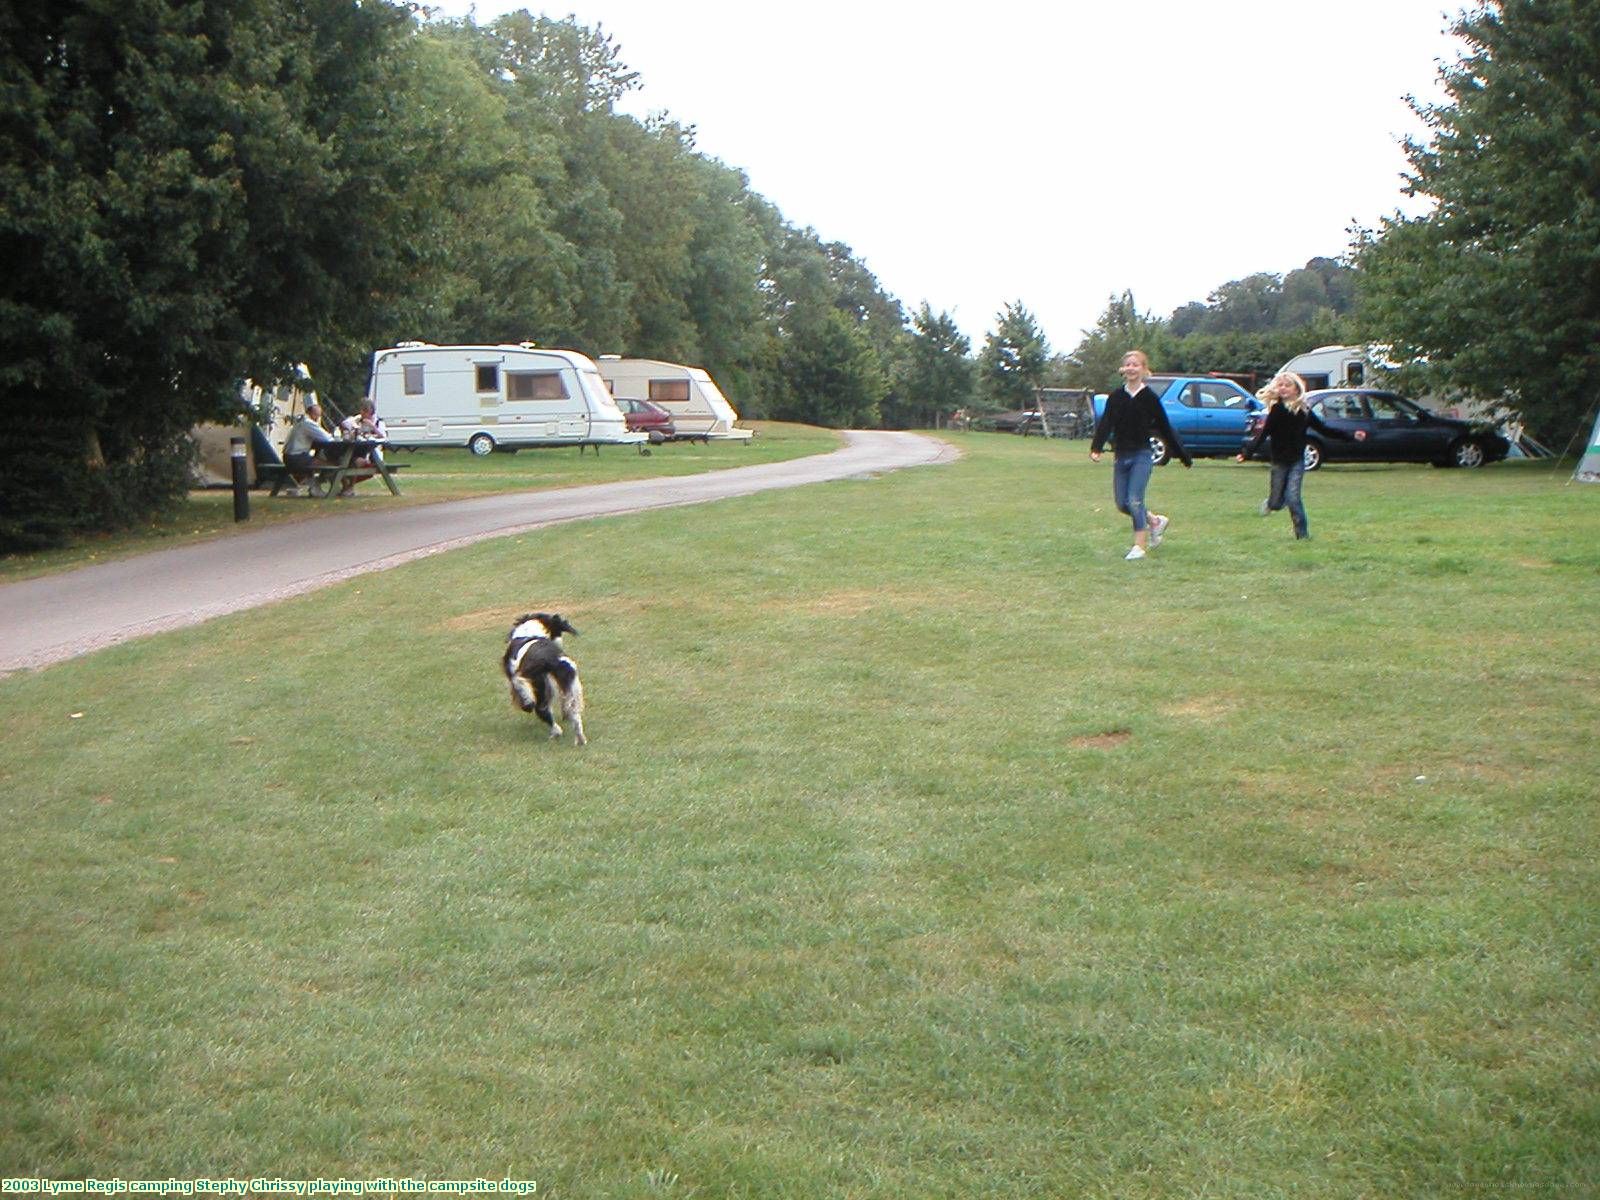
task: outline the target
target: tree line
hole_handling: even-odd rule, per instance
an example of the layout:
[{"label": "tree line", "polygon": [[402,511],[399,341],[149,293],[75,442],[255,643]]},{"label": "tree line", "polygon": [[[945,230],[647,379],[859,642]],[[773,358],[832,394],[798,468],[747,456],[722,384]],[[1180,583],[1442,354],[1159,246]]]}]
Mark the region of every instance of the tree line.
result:
[{"label": "tree line", "polygon": [[977,352],[949,315],[924,302],[909,314],[850,247],[791,224],[736,168],[697,152],[693,127],[661,114],[639,121],[616,107],[640,82],[605,29],[518,11],[488,23],[437,20],[393,0],[66,0],[0,7],[0,229],[10,268],[0,279],[0,391],[11,419],[0,424],[0,549],[30,547],[141,517],[183,494],[191,425],[228,414],[240,379],[283,380],[304,360],[327,395],[345,407],[361,392],[371,350],[401,340],[536,343],[696,363],[713,371],[749,415],[840,425],[933,426],[957,409],[1026,407],[1039,385],[1107,387],[1122,349],[1139,344],[1166,369],[1264,374],[1315,344],[1372,340],[1423,366],[1424,384],[1501,400],[1550,437],[1585,410],[1600,320],[1600,148],[1587,123],[1600,106],[1600,10],[1579,0],[1485,2],[1455,24],[1466,52],[1443,73],[1450,99],[1423,112],[1433,136],[1410,147],[1409,191],[1438,201],[1428,215],[1361,230],[1352,257],[1235,280],[1164,318],[1140,312],[1130,292],[1115,296],[1070,352],[1055,352],[1022,300],[1005,305]]}]

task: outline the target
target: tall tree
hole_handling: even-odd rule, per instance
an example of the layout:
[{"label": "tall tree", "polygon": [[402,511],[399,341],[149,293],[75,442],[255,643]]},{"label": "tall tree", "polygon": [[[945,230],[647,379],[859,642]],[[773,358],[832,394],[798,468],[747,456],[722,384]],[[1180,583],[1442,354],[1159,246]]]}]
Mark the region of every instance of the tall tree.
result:
[{"label": "tall tree", "polygon": [[1070,377],[1073,386],[1100,389],[1113,387],[1118,380],[1117,367],[1128,350],[1143,349],[1157,369],[1163,369],[1174,341],[1165,323],[1152,315],[1139,312],[1132,291],[1125,291],[1119,296],[1111,297],[1093,329],[1083,331],[1081,340],[1071,355],[1075,365]]},{"label": "tall tree", "polygon": [[996,328],[988,334],[978,360],[979,393],[985,403],[1007,409],[1025,408],[1034,405],[1037,387],[1041,386],[1049,354],[1048,342],[1034,317],[1020,300],[1006,305],[998,315]]},{"label": "tall tree", "polygon": [[885,401],[885,415],[891,424],[937,426],[955,410],[971,405],[975,398],[976,368],[970,356],[971,344],[948,312],[935,313],[925,300],[912,320],[913,330],[906,355],[901,366],[894,394],[900,398],[893,410]]},{"label": "tall tree", "polygon": [[205,5],[167,0],[64,0],[55,4],[0,5],[0,238],[11,257],[0,283],[0,382],[10,410],[0,433],[0,546],[48,544],[74,529],[134,519],[182,493],[188,426],[221,410],[240,377],[280,375],[297,358],[350,345],[353,330],[370,329],[427,218],[400,203],[416,165],[387,134],[396,49],[408,18],[381,0],[220,0]]},{"label": "tall tree", "polygon": [[692,210],[694,231],[690,252],[691,273],[686,302],[701,350],[701,365],[713,374],[740,412],[755,416],[761,404],[761,365],[769,334],[763,319],[762,277],[764,244],[760,232],[761,201],[750,192],[744,175],[714,160],[696,154],[690,162],[697,181],[686,202]]},{"label": "tall tree", "polygon": [[837,428],[876,427],[880,422],[879,405],[888,387],[880,359],[863,330],[843,312],[831,310],[799,327],[784,343],[780,358],[784,396],[775,416]]},{"label": "tall tree", "polygon": [[1407,192],[1436,201],[1427,215],[1409,219],[1396,213],[1366,238],[1358,253],[1365,312],[1378,339],[1391,343],[1396,358],[1426,357],[1434,386],[1453,387],[1518,408],[1533,429],[1558,440],[1578,424],[1593,399],[1584,384],[1600,366],[1600,142],[1594,119],[1600,108],[1600,6],[1589,0],[1505,0],[1479,5],[1452,26],[1466,46],[1459,60],[1440,71],[1448,99],[1436,105],[1412,104],[1432,130],[1427,143],[1408,142]]}]

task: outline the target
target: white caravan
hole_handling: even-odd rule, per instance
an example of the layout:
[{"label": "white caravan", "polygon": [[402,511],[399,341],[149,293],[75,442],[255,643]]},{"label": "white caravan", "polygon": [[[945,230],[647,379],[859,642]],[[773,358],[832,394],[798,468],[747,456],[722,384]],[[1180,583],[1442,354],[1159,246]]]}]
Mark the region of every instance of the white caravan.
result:
[{"label": "white caravan", "polygon": [[532,446],[640,444],[647,436],[630,430],[592,360],[576,351],[538,348],[529,343],[514,345],[438,345],[408,341],[374,353],[369,392],[393,446],[408,448],[465,446],[477,455]]},{"label": "white caravan", "polygon": [[655,360],[630,359],[615,355],[602,355],[599,360],[600,370],[613,395],[620,399],[646,400],[661,406],[672,415],[678,438],[715,439],[749,441],[754,434],[751,430],[734,428],[739,416],[704,369]]},{"label": "white caravan", "polygon": [[1296,356],[1283,365],[1280,371],[1298,374],[1305,382],[1308,390],[1369,386],[1372,365],[1366,346],[1350,346],[1330,345]]}]

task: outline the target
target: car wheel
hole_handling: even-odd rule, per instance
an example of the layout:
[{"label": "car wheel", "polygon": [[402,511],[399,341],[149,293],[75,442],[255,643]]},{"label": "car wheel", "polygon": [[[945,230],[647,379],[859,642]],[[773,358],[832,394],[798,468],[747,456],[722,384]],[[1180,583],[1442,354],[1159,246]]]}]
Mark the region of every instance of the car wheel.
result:
[{"label": "car wheel", "polygon": [[468,448],[474,456],[483,457],[490,455],[495,449],[495,441],[491,436],[485,433],[478,433],[471,438],[468,443]]},{"label": "car wheel", "polygon": [[1153,466],[1164,466],[1170,461],[1171,456],[1164,439],[1157,437],[1151,437],[1150,442]]},{"label": "car wheel", "polygon": [[1321,467],[1323,460],[1323,450],[1321,444],[1313,439],[1308,439],[1303,455],[1304,467],[1306,471],[1315,471]]},{"label": "car wheel", "polygon": [[1482,443],[1476,439],[1466,438],[1455,443],[1450,450],[1450,461],[1454,466],[1462,468],[1475,468],[1483,466],[1487,457]]}]

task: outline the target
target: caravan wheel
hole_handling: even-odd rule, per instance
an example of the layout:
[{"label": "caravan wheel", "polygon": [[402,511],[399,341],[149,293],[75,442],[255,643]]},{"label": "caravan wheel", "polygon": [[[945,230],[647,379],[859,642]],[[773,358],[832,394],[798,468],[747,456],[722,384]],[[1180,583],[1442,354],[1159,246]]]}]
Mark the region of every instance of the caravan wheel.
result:
[{"label": "caravan wheel", "polygon": [[486,433],[478,433],[471,438],[468,443],[468,448],[474,456],[483,457],[490,455],[495,449],[494,439]]}]

